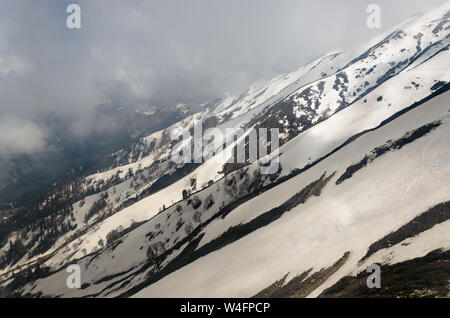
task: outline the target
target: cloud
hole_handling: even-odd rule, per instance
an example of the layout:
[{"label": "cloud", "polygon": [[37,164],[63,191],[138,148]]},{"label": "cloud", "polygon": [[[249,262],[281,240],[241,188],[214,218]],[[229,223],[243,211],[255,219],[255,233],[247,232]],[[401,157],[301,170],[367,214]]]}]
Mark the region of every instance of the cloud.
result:
[{"label": "cloud", "polygon": [[45,143],[46,134],[44,130],[32,122],[15,118],[4,118],[0,120],[0,157],[7,158],[11,156],[25,154],[30,155],[43,150],[45,146],[46,142]]},{"label": "cloud", "polygon": [[[367,40],[418,12],[423,12],[442,4],[446,0],[376,0],[381,8],[382,29],[370,29],[366,27],[366,7],[374,0],[169,0],[20,0],[0,0],[0,188],[20,166],[16,164],[14,156],[25,154],[50,157],[70,143],[85,145],[90,138],[101,139],[116,130],[120,131],[121,120],[104,108],[98,112],[94,107],[104,103],[115,106],[155,105],[161,107],[173,107],[180,103],[198,103],[223,97],[228,92],[235,93],[244,90],[255,81],[291,71],[331,50],[350,48]],[[78,3],[81,8],[82,28],[78,30],[66,28],[66,7],[71,3]]]},{"label": "cloud", "polygon": [[[0,95],[2,99],[0,110],[2,117],[16,117],[36,123],[49,113],[55,113],[81,120],[86,119],[85,127],[95,124],[89,118],[95,105],[108,102],[123,106],[145,103],[171,108],[179,103],[193,103],[222,97],[225,92],[242,90],[258,79],[290,71],[335,48],[348,48],[363,42],[419,11],[426,11],[446,1],[442,0],[404,0],[398,1],[378,0],[382,16],[382,30],[367,29],[365,22],[367,17],[366,8],[373,1],[359,0],[334,1],[330,0],[307,1],[303,0],[132,0],[49,0],[44,2],[0,0]],[[66,28],[66,6],[74,2],[81,6],[82,29],[78,30]]]},{"label": "cloud", "polygon": [[25,61],[20,58],[16,56],[0,56],[0,77],[6,77],[10,75],[14,75],[23,76],[29,71],[30,67]]}]

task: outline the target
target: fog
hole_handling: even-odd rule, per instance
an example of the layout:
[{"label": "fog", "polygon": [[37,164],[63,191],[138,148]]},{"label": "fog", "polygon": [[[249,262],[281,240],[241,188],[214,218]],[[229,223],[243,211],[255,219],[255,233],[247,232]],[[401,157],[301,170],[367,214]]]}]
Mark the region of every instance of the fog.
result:
[{"label": "fog", "polygon": [[[96,123],[89,120],[90,115],[96,105],[107,102],[125,106],[145,104],[170,107],[178,103],[195,103],[222,97],[227,93],[243,90],[254,81],[290,71],[327,52],[337,48],[346,49],[362,43],[416,13],[426,11],[444,2],[440,0],[377,1],[381,8],[381,29],[366,28],[366,6],[374,1],[348,0],[341,1],[323,0],[308,1],[296,0],[174,0],[142,1],[136,0],[32,1],[0,0],[0,158],[23,153],[31,154],[44,149],[51,130],[41,122],[49,114],[65,116],[71,119],[74,138],[82,132],[85,137]],[[66,8],[69,3],[78,3],[81,8],[81,29],[68,29]]]}]

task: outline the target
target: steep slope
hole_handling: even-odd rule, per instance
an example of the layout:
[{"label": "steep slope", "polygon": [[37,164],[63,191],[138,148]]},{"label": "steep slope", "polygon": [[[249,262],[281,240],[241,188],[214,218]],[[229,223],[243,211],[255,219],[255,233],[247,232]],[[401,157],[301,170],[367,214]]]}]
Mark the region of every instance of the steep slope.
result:
[{"label": "steep slope", "polygon": [[[137,296],[208,296],[229,297],[252,296],[287,275],[288,280],[309,271],[308,276],[330,267],[346,253],[350,252],[349,258],[336,273],[320,284],[314,295],[346,275],[363,270],[375,261],[392,262],[423,256],[436,249],[450,248],[450,242],[446,236],[450,223],[450,210],[445,210],[445,221],[416,236],[412,235],[389,249],[383,249],[362,264],[357,263],[364,257],[370,244],[404,225],[431,207],[449,200],[448,183],[450,160],[447,147],[449,140],[449,116],[448,93],[423,105],[383,127],[363,136],[298,176],[258,196],[232,212],[224,220],[219,219],[203,230],[206,234],[199,245],[206,247],[208,243],[227,238],[221,234],[240,226],[238,233],[258,215],[268,217],[293,196],[323,175],[331,178],[316,195],[311,195],[304,203],[284,212],[283,216],[267,224],[260,220],[249,234],[183,267],[139,292]],[[399,149],[395,149],[378,158],[357,172],[349,179],[340,184],[336,184],[339,177],[352,165],[378,147],[382,147],[390,140],[402,140],[421,127],[441,121],[437,128]],[[180,280],[184,283],[174,288]]]},{"label": "steep slope", "polygon": [[[448,79],[449,75],[449,4],[411,20],[353,52],[328,54],[294,72],[251,88],[242,95],[224,100],[213,109],[196,114],[166,129],[143,138],[126,151],[113,154],[118,167],[89,176],[69,185],[66,192],[74,192],[74,186],[80,194],[67,212],[58,214],[60,224],[68,224],[69,229],[44,248],[38,240],[43,230],[13,232],[0,250],[0,254],[8,255],[8,240],[27,246],[29,252],[6,262],[0,274],[0,284],[10,293],[15,291],[25,295],[64,296],[254,296],[282,278],[299,295],[316,296],[345,276],[357,273],[370,263],[392,255],[389,259],[398,261],[423,256],[436,248],[448,249],[449,241],[439,235],[449,227],[446,220],[408,238],[408,246],[399,241],[390,251],[384,248],[362,260],[371,245],[439,203],[448,201],[449,131]],[[216,127],[221,130],[243,128],[242,140],[252,127],[280,128],[283,144],[280,149],[280,169],[273,175],[261,174],[262,164],[275,154],[225,174],[224,166],[236,143],[202,164],[175,164],[169,159],[177,144],[171,137],[176,132],[191,130],[197,120],[203,121],[203,128]],[[78,290],[67,289],[65,268],[72,263],[80,264],[83,275],[83,288]],[[312,276],[317,284],[304,283]],[[183,199],[183,190],[190,194]],[[35,269],[37,264],[46,271]]]}]

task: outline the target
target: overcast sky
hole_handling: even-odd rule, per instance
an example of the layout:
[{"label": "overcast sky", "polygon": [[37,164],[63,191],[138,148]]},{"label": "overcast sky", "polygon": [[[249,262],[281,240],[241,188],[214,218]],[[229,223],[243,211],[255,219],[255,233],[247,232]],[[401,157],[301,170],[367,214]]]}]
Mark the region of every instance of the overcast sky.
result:
[{"label": "overcast sky", "polygon": [[[20,153],[31,153],[44,148],[48,129],[37,123],[36,118],[51,111],[73,117],[75,122],[87,117],[95,105],[109,101],[122,105],[132,105],[144,102],[161,106],[169,106],[181,102],[198,102],[223,96],[226,92],[241,90],[258,79],[290,71],[327,52],[337,48],[346,49],[364,42],[386,29],[419,12],[424,12],[445,2],[444,0],[392,0],[375,1],[353,0],[316,0],[312,1],[290,0],[89,0],[82,1],[48,0],[0,0],[0,157]],[[371,2],[381,5],[382,29],[368,29],[365,22],[367,17],[366,8]],[[69,3],[78,3],[81,7],[81,29],[67,29],[66,24],[66,8]]]}]

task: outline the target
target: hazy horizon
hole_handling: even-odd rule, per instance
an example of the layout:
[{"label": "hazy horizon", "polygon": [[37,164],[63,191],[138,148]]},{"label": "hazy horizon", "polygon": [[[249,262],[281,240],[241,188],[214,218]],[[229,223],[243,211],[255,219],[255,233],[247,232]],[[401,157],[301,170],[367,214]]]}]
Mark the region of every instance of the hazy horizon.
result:
[{"label": "hazy horizon", "polygon": [[[223,97],[225,93],[241,91],[260,78],[268,78],[284,72],[288,72],[331,50],[350,48],[369,39],[416,13],[426,11],[445,2],[441,0],[423,1],[377,1],[381,8],[381,29],[366,28],[367,7],[372,1],[348,0],[344,3],[332,1],[271,1],[267,0],[211,1],[200,0],[190,1],[49,1],[41,2],[0,0],[0,93],[2,97],[0,127],[0,158],[21,154],[32,154],[45,148],[51,130],[38,121],[49,114],[63,115],[70,119],[75,138],[80,131],[86,137],[94,125],[89,119],[95,105],[108,102],[124,106],[146,104],[167,107],[180,103],[195,103]],[[82,29],[68,29],[66,8],[69,3],[78,3],[81,8]]]}]

